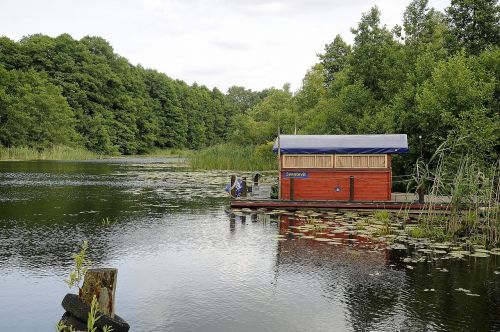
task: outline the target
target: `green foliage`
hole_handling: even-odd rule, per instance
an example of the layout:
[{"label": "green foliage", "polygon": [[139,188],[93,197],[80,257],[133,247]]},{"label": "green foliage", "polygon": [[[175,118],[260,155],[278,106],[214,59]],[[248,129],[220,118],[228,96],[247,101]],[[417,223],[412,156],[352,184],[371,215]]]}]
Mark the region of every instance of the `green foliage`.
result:
[{"label": "green foliage", "polygon": [[242,146],[228,143],[213,146],[196,152],[189,158],[189,162],[192,167],[196,169],[212,169],[252,171],[272,170],[277,169],[278,165],[276,155],[272,153],[272,144],[266,144],[259,146]]},{"label": "green foliage", "polygon": [[379,210],[374,213],[374,218],[380,221],[385,222],[389,221],[390,219],[390,213],[387,211],[383,210]]},{"label": "green foliage", "polygon": [[471,154],[480,166],[490,164],[500,157],[500,91],[499,4],[493,0],[453,0],[444,14],[430,7],[428,0],[411,0],[404,12],[402,27],[387,27],[381,20],[381,12],[376,6],[364,13],[353,30],[354,42],[350,45],[338,35],[324,49],[318,60],[305,75],[300,88],[294,94],[287,83],[280,89],[274,88],[256,91],[237,86],[230,87],[226,93],[195,84],[190,86],[156,71],[132,65],[124,58],[116,54],[108,42],[99,37],[87,37],[77,40],[66,34],[54,38],[42,35],[30,35],[16,42],[4,37],[0,38],[0,145],[9,148],[25,147],[45,151],[52,146],[62,144],[104,154],[146,154],[161,150],[204,150],[193,155],[192,164],[202,168],[225,168],[266,169],[275,168],[275,162],[262,146],[275,139],[279,129],[283,134],[348,134],[407,133],[410,153],[393,159],[393,168],[396,174],[412,174],[417,159],[427,162],[443,142],[462,139],[457,152]]},{"label": "green foliage", "polygon": [[56,144],[77,146],[102,154],[144,154],[159,148],[196,149],[223,141],[227,137],[232,111],[226,96],[216,89],[210,90],[203,86],[189,86],[183,82],[173,80],[163,74],[132,65],[124,58],[116,54],[108,42],[99,37],[86,37],[76,41],[66,33],[54,38],[42,35],[30,35],[16,42],[0,37],[0,145],[11,147],[27,146],[37,148],[46,148]]},{"label": "green foliage", "polygon": [[450,234],[447,233],[443,227],[434,223],[426,222],[427,223],[422,223],[407,229],[409,235],[414,238],[428,238],[439,241],[443,241],[450,240],[451,238]]},{"label": "green foliage", "polygon": [[450,27],[449,34],[449,43],[451,48],[457,50],[464,49],[470,54],[478,55],[484,50],[491,46],[500,46],[500,6],[497,0],[452,0],[450,5],[446,10],[447,18]]},{"label": "green foliage", "polygon": [[87,258],[88,242],[87,240],[84,240],[79,253],[71,254],[75,264],[73,271],[70,272],[68,279],[64,280],[66,284],[68,284],[69,288],[76,287],[80,289],[80,285],[88,269],[91,265],[91,261]]},{"label": "green foliage", "polygon": [[82,160],[97,159],[101,156],[82,148],[76,147],[70,147],[58,145],[54,145],[47,148],[41,149],[26,147],[14,147],[8,148],[0,146],[0,160]]},{"label": "green foliage", "polygon": [[94,295],[91,303],[90,310],[88,314],[87,325],[87,331],[89,332],[93,332],[97,331],[97,326],[96,328],[95,323],[99,320],[100,316],[98,316],[98,304],[97,300],[96,295]]},{"label": "green foliage", "polygon": [[72,326],[68,326],[63,322],[61,321],[60,320],[56,326],[56,331],[59,332],[75,332],[75,330]]},{"label": "green foliage", "polygon": [[337,35],[332,43],[325,45],[325,54],[318,54],[318,56],[324,69],[325,83],[326,85],[330,85],[336,78],[336,74],[340,72],[348,66],[349,62],[349,57],[351,53],[351,46],[344,41],[340,35]]}]

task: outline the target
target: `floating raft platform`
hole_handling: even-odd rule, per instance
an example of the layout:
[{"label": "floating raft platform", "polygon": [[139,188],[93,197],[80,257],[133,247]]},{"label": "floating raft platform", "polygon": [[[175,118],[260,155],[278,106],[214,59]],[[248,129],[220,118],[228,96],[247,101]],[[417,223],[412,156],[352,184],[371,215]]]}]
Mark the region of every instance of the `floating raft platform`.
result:
[{"label": "floating raft platform", "polygon": [[316,209],[331,209],[354,210],[395,210],[399,211],[405,210],[414,213],[427,213],[431,211],[437,211],[444,212],[450,209],[450,204],[431,203],[405,202],[383,201],[358,202],[340,201],[285,200],[273,199],[240,198],[235,198],[230,200],[230,208],[252,208],[256,209],[263,208],[291,210]]}]

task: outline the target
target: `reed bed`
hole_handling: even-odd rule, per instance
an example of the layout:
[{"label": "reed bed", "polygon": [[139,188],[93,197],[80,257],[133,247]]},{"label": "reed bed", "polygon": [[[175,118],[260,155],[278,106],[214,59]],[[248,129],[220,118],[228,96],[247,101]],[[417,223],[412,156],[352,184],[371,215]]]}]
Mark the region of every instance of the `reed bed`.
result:
[{"label": "reed bed", "polygon": [[[419,225],[418,231],[429,237],[437,239],[456,240],[460,238],[466,238],[471,244],[494,247],[500,245],[500,159],[489,165],[479,164],[472,154],[465,154],[457,158],[452,154],[453,148],[447,148],[445,143],[436,153],[428,164],[420,163],[417,167],[417,186],[427,187],[427,194],[435,197],[444,196],[449,199],[449,214],[444,215],[433,209],[433,203],[428,204],[428,213],[422,215],[423,222]],[[431,168],[432,161],[435,166]]]},{"label": "reed bed", "polygon": [[79,148],[63,146],[53,146],[53,147],[42,149],[27,147],[13,147],[9,148],[5,147],[0,147],[0,160],[82,160],[97,159],[101,156],[82,148]]},{"label": "reed bed", "polygon": [[262,145],[256,147],[252,146],[243,146],[227,143],[229,144],[221,144],[206,148],[202,150],[194,152],[192,156],[189,160],[190,165],[195,169],[240,170],[238,171],[257,171],[276,170],[278,167],[277,157],[272,153],[272,145],[268,144]]}]

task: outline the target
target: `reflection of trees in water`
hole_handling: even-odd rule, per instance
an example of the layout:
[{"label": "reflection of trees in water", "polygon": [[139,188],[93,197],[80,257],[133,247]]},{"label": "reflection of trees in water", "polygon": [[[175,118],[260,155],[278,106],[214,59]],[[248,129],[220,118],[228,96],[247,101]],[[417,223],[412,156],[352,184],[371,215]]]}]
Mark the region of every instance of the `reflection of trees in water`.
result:
[{"label": "reflection of trees in water", "polygon": [[[406,321],[407,325],[416,327],[420,330],[473,331],[500,331],[500,310],[498,310],[500,303],[500,278],[493,273],[494,269],[500,266],[500,256],[488,258],[437,261],[433,263],[422,263],[415,265],[415,269],[406,272],[406,281],[400,301],[403,309],[407,315]],[[455,290],[461,288],[466,289],[481,296],[478,297],[468,296],[463,292]],[[444,266],[448,272],[437,270]],[[434,288],[434,292],[423,292]]]},{"label": "reflection of trees in water", "polygon": [[[126,241],[127,235],[150,231],[151,223],[166,217],[173,218],[195,214],[201,215],[210,211],[207,206],[220,206],[221,199],[209,199],[186,201],[179,199],[164,201],[152,189],[135,195],[120,187],[108,186],[86,186],[38,187],[2,187],[2,197],[17,196],[26,197],[30,199],[0,202],[0,268],[25,268],[29,270],[42,269],[66,269],[71,263],[71,253],[75,252],[84,239],[90,240],[89,256],[96,263],[110,259],[109,253],[119,251],[129,252]],[[109,218],[111,225],[102,226],[102,218]],[[142,225],[145,229],[141,230]]]},{"label": "reflection of trees in water", "polygon": [[[359,331],[369,330],[379,322],[388,320],[392,316],[398,301],[404,280],[404,274],[393,271],[387,269],[388,261],[385,251],[379,251],[365,250],[344,245],[332,245],[323,243],[310,239],[289,239],[278,243],[275,274],[300,273],[302,278],[314,280],[321,280],[324,296],[335,302],[343,302],[346,308],[346,318],[354,330]],[[290,224],[288,217],[284,216],[281,220],[280,226],[280,234],[285,234]]]}]

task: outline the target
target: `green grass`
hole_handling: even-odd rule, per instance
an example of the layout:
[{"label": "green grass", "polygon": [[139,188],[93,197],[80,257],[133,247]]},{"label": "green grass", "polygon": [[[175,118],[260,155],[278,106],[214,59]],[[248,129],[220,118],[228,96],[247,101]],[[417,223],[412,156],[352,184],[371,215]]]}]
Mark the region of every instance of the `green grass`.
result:
[{"label": "green grass", "polygon": [[13,148],[0,147],[0,160],[84,160],[101,158],[100,156],[82,148],[76,148],[64,146],[53,146],[53,147],[40,150],[28,147],[11,147]]},{"label": "green grass", "polygon": [[196,169],[238,170],[243,171],[256,171],[275,170],[278,166],[277,158],[272,151],[272,145],[268,144],[256,146],[241,146],[233,144],[220,144],[194,152],[192,156],[189,160],[190,165]]},{"label": "green grass", "polygon": [[185,157],[189,156],[193,154],[193,151],[185,149],[167,148],[169,149],[166,148],[162,149],[156,149],[150,152],[143,154],[137,156],[146,157]]}]

